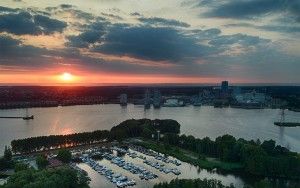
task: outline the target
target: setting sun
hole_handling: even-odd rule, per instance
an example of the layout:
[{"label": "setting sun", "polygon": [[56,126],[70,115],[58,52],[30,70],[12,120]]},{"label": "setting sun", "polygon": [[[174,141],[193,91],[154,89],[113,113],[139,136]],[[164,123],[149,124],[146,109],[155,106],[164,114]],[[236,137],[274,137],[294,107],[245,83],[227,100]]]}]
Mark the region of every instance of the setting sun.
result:
[{"label": "setting sun", "polygon": [[61,79],[64,81],[72,81],[73,79],[73,75],[67,72],[66,72],[61,75]]}]

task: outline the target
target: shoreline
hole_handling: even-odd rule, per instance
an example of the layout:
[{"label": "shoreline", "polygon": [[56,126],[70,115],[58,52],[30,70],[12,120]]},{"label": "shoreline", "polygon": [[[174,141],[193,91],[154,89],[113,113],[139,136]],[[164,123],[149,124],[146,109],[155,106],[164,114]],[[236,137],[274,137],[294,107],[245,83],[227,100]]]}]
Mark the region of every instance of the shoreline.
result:
[{"label": "shoreline", "polygon": [[[121,103],[115,102],[97,102],[93,103],[84,103],[70,104],[66,104],[60,105],[62,104],[48,105],[30,105],[26,106],[22,105],[18,105],[11,107],[2,107],[6,105],[0,104],[0,110],[22,109],[31,108],[44,108],[59,107],[78,106],[82,106],[99,105],[114,104],[122,106],[120,107],[125,107],[120,104]],[[217,108],[228,108],[241,109],[250,110],[269,109],[280,109],[282,108],[266,107],[255,107],[243,106],[227,105],[229,106],[215,107],[213,104],[211,105],[204,104],[199,107],[204,106],[209,106]],[[287,110],[294,112],[300,112],[299,108],[298,110],[287,108]],[[161,108],[173,108],[173,106],[167,106],[161,105],[160,109]],[[138,106],[144,106],[143,104],[139,104],[129,103],[127,104]],[[182,108],[183,107],[195,106],[191,104],[190,105],[178,106],[176,106],[176,108],[178,107]],[[198,107],[200,106],[196,106],[194,107]],[[160,108],[156,108],[154,109],[158,109]]]}]

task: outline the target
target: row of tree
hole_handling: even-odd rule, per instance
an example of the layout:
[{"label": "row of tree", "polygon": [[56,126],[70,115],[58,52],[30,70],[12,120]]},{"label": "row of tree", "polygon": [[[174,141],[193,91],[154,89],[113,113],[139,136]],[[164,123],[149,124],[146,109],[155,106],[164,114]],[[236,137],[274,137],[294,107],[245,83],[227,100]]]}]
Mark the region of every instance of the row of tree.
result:
[{"label": "row of tree", "polygon": [[61,148],[69,146],[73,146],[94,143],[102,141],[108,138],[109,131],[103,130],[102,131],[86,132],[82,133],[78,133],[66,135],[54,135],[46,136],[34,137],[23,139],[13,140],[11,143],[12,151],[15,153],[28,153],[43,150],[53,149],[57,148]]},{"label": "row of tree", "polygon": [[175,146],[195,152],[201,155],[218,158],[223,161],[230,162],[237,162],[243,164],[245,171],[251,174],[274,177],[279,177],[300,178],[300,158],[298,154],[294,152],[291,152],[286,148],[276,145],[275,141],[271,140],[265,141],[262,144],[259,140],[255,141],[247,141],[243,139],[237,139],[230,135],[218,136],[215,141],[211,140],[207,137],[202,139],[198,139],[192,136],[179,135],[175,134],[165,134],[163,140],[164,144]]},{"label": "row of tree", "polygon": [[180,131],[180,125],[177,121],[173,120],[160,120],[138,119],[140,120],[130,119],[132,120],[127,120],[112,128],[110,131],[106,130],[99,130],[91,132],[87,132],[71,134],[67,135],[54,135],[46,136],[34,137],[23,139],[13,140],[11,143],[13,153],[27,153],[39,151],[66,147],[71,146],[76,146],[80,145],[96,143],[101,142],[105,140],[121,140],[126,138],[143,136],[149,138],[159,130],[163,133],[171,133],[178,134]]}]

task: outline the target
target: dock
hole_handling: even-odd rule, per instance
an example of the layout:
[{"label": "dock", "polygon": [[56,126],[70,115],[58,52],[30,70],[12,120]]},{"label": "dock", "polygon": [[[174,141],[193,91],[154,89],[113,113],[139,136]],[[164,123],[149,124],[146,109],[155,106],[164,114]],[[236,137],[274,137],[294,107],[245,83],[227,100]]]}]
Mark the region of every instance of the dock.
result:
[{"label": "dock", "polygon": [[3,116],[5,117],[0,117],[0,119],[22,119],[26,117],[16,116]]},{"label": "dock", "polygon": [[298,122],[274,122],[274,126],[275,125],[282,127],[295,127],[300,126],[300,123]]},{"label": "dock", "polygon": [[32,116],[0,116],[0,119],[18,119],[29,120],[34,119],[34,118],[33,114]]}]

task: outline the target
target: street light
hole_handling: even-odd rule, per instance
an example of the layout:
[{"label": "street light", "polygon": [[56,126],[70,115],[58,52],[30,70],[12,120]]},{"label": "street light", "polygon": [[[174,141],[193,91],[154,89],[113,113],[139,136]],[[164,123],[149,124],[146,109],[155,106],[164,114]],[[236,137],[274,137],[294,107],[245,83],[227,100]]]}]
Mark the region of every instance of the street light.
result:
[{"label": "street light", "polygon": [[160,136],[160,132],[161,131],[157,130],[157,142],[159,142]]}]

